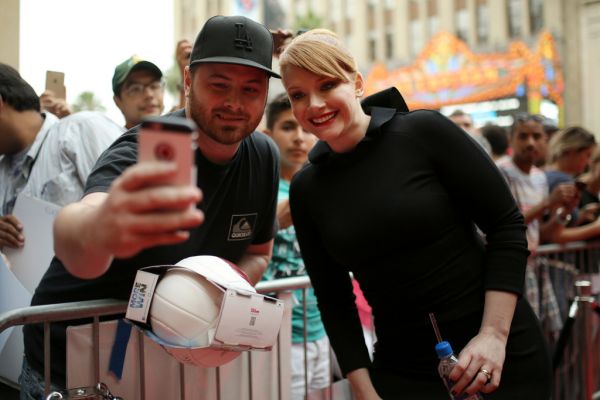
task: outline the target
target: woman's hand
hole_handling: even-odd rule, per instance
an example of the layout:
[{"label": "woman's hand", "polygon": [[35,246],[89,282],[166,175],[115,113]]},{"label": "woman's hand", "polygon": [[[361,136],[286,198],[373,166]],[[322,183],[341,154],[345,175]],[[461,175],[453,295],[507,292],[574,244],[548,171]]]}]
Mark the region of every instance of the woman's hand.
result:
[{"label": "woman's hand", "polygon": [[352,371],[347,374],[347,378],[351,386],[354,397],[355,400],[382,400],[380,396],[377,393],[374,387],[370,378],[368,370],[365,368],[362,368]]},{"label": "woman's hand", "polygon": [[489,393],[495,391],[500,383],[502,370],[506,354],[506,345],[517,300],[517,295],[513,293],[493,290],[488,290],[485,294],[485,303],[481,326],[479,332],[464,348],[459,354],[458,363],[453,369],[448,378],[456,383],[450,390],[458,394],[464,392],[472,394],[478,391]]},{"label": "woman's hand", "polygon": [[489,393],[494,391],[499,387],[505,356],[506,338],[491,330],[486,331],[482,330],[465,347],[460,353],[458,363],[453,369],[449,377],[456,384],[450,389],[457,394],[464,392],[471,394],[479,391],[483,393]]}]

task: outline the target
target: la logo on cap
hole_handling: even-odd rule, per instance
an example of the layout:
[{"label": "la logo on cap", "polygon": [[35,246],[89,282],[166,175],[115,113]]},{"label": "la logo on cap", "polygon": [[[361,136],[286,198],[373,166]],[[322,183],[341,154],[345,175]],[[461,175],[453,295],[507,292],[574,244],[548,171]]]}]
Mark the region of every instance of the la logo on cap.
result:
[{"label": "la logo on cap", "polygon": [[249,36],[243,23],[235,23],[236,35],[234,42],[234,46],[238,48],[242,48],[248,51],[252,51],[252,40],[250,36]]}]

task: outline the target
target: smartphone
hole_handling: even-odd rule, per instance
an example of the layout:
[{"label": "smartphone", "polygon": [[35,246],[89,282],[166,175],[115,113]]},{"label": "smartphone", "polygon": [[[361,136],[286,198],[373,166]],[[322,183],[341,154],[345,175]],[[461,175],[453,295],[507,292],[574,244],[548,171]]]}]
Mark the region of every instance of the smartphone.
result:
[{"label": "smartphone", "polygon": [[177,165],[177,174],[172,184],[185,185],[196,184],[195,148],[196,146],[197,130],[194,122],[188,119],[180,117],[151,117],[147,118],[142,121],[138,137],[138,162],[149,161],[162,161],[175,162]]},{"label": "smartphone", "polygon": [[66,99],[66,88],[64,84],[64,79],[65,75],[64,72],[52,71],[46,71],[46,90],[52,91],[57,98]]}]

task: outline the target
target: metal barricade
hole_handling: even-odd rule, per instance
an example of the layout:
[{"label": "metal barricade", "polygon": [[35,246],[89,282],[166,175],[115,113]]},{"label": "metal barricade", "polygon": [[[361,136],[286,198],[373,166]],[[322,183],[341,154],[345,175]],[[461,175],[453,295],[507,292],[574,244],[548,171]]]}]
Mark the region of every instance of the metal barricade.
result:
[{"label": "metal barricade", "polygon": [[[537,257],[541,259],[550,277],[564,326],[562,330],[544,328],[556,366],[553,400],[585,400],[600,399],[600,309],[597,305],[597,296],[600,291],[600,242],[587,243],[578,242],[565,245],[543,245],[538,248]],[[49,334],[51,322],[87,318],[93,318],[94,368],[95,382],[89,382],[89,386],[96,384],[99,376],[98,337],[99,320],[102,316],[125,314],[126,302],[106,299],[100,300],[31,307],[15,310],[0,315],[0,332],[12,326],[36,323],[42,323],[44,327],[45,380],[48,389],[50,380],[50,360],[51,354]],[[289,366],[282,362],[283,355],[290,350],[289,343],[282,343],[280,334],[276,348],[277,367],[273,381],[277,383],[276,398],[283,400],[289,399]],[[310,288],[309,277],[297,277],[259,283],[256,288],[260,293],[269,294],[277,293],[283,298],[289,290]],[[252,354],[247,354],[248,374],[243,380],[251,400],[257,376],[266,372],[252,369]],[[218,400],[222,400],[221,385],[241,385],[241,382],[225,382],[220,373],[220,366],[215,375],[214,385]],[[351,399],[349,395],[341,391],[336,392],[330,387],[322,393],[322,400]],[[144,399],[146,395],[143,390],[144,372],[143,350],[139,361],[142,386],[140,398]],[[287,333],[284,342],[289,342],[291,327],[288,320],[281,330]],[[180,370],[180,384],[185,385],[183,366]],[[178,397],[185,400],[185,392],[181,390]],[[305,390],[308,383],[305,379]]]},{"label": "metal barricade", "polygon": [[[93,320],[92,329],[94,381],[85,383],[89,386],[93,386],[100,382],[99,330],[101,317],[108,316],[123,316],[127,306],[126,302],[112,299],[97,300],[27,307],[0,314],[0,333],[11,327],[28,324],[41,323],[44,328],[44,374],[46,394],[50,393],[50,363],[52,358],[50,343],[50,327],[53,322],[89,318]],[[282,352],[289,352],[290,348],[289,343],[282,343],[282,335],[280,331],[277,345],[273,350],[276,354],[276,374],[273,378],[277,385],[276,394],[274,399],[285,400],[289,399],[289,385],[284,377],[286,368],[290,367],[281,361],[289,361],[289,356],[282,356]],[[309,277],[297,277],[268,282],[262,282],[257,285],[257,290],[261,293],[279,293],[284,299],[288,290],[297,289],[304,289],[310,287]],[[255,371],[252,367],[252,353],[248,352],[246,358],[248,374],[243,380],[247,383],[248,400],[253,400],[254,387],[257,375],[264,375],[264,370]],[[242,382],[223,382],[220,371],[222,367],[216,367],[214,390],[217,400],[229,400],[221,395],[223,385],[234,385],[239,386]],[[139,353],[139,366],[140,398],[144,399],[148,396],[145,391],[144,352],[143,348]],[[333,396],[333,390],[325,390],[320,398],[324,400],[345,399],[350,397]],[[285,338],[284,342],[289,342],[291,327],[288,320],[287,326],[282,326]],[[184,369],[183,364],[180,364],[179,381],[181,387],[185,386]],[[180,390],[179,398],[184,400],[186,396],[184,390]],[[287,306],[293,303],[288,294]],[[138,345],[143,347],[143,342],[138,337]],[[170,398],[178,398],[176,393]],[[137,333],[141,337],[141,332]]]},{"label": "metal barricade", "polygon": [[542,265],[547,268],[560,311],[560,315],[563,325],[559,331],[551,330],[547,325],[543,325],[552,353],[554,372],[554,390],[553,399],[558,400],[585,400],[600,399],[600,313],[597,302],[600,291],[600,242],[573,242],[563,245],[550,244],[538,247],[537,258],[543,260]]}]

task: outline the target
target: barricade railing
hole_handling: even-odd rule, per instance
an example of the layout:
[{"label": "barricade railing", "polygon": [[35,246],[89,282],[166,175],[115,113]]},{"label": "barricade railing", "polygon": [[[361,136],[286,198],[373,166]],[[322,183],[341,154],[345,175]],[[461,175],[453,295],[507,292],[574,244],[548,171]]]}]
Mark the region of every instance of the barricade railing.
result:
[{"label": "barricade railing", "polygon": [[[600,241],[592,242],[573,242],[562,245],[550,244],[539,246],[537,253],[538,276],[542,283],[544,274],[549,276],[554,296],[560,312],[561,327],[551,326],[546,319],[542,317],[542,325],[550,346],[552,356],[554,373],[554,388],[553,399],[558,400],[585,400],[600,399],[600,310],[598,306],[598,295],[600,291]],[[548,302],[548,292],[540,300]]]},{"label": "barricade railing", "polygon": [[127,307],[127,302],[113,299],[103,299],[99,300],[95,300],[44,305],[21,308],[9,311],[0,315],[0,333],[11,327],[37,323],[42,323],[44,331],[44,369],[45,391],[48,395],[50,388],[50,372],[51,358],[50,329],[51,323],[61,321],[89,318],[93,318],[93,349],[94,361],[93,365],[95,381],[94,384],[98,382],[99,378],[99,321],[101,316],[118,315],[124,315]]},{"label": "barricade railing", "polygon": [[[555,365],[554,400],[585,400],[600,399],[600,319],[596,307],[600,285],[600,242],[577,242],[564,245],[549,244],[538,247],[537,255],[550,278],[563,324],[561,329],[550,329],[549,325],[543,324]],[[90,386],[98,382],[99,372],[98,327],[101,316],[123,315],[126,309],[126,302],[108,299],[88,301],[29,307],[23,308],[0,314],[0,333],[9,327],[37,323],[44,324],[45,383],[48,390],[50,382],[50,365],[51,353],[49,332],[51,323],[59,321],[92,318],[93,322],[92,336],[94,347],[94,376],[97,382],[89,382]],[[282,293],[295,289],[306,289],[310,287],[309,277],[294,277],[259,283],[256,290],[264,294]],[[289,351],[289,343],[281,343],[281,334],[275,351],[277,351],[276,381],[278,386],[276,398],[285,400],[289,398],[289,386],[282,377],[282,352]],[[257,372],[252,369],[252,356],[248,354],[248,375],[245,380],[252,400],[252,386]],[[221,400],[220,389],[222,383],[218,367],[215,381],[217,398]],[[329,390],[324,398],[329,400],[347,398]],[[282,326],[287,332],[289,338],[291,326]],[[144,376],[142,359],[140,363],[140,375]],[[178,395],[185,400],[185,393],[182,389]],[[146,398],[142,386],[140,399]],[[183,383],[183,367],[180,372]],[[576,292],[576,287],[584,290]],[[266,371],[257,371],[262,375]]]},{"label": "barricade railing", "polygon": [[[80,320],[86,318],[92,318],[93,368],[94,381],[87,384],[93,386],[100,381],[100,349],[99,332],[101,317],[108,316],[123,317],[127,306],[125,301],[110,299],[97,300],[85,301],[26,307],[13,310],[0,314],[0,333],[11,327],[30,324],[43,324],[44,338],[44,369],[45,391],[47,395],[50,391],[50,369],[52,353],[50,341],[50,327],[52,323],[69,320]],[[280,293],[295,289],[304,289],[310,287],[310,280],[306,277],[294,277],[259,283],[256,288],[258,292],[266,294]],[[282,400],[289,399],[289,385],[282,381],[282,358],[289,359],[281,356],[281,351],[289,351],[289,344],[281,342],[281,333],[277,345],[273,349],[275,353],[277,375],[274,379],[277,383],[277,396],[273,397]],[[265,371],[253,371],[252,364],[252,354],[248,353],[247,357],[248,375],[244,380],[248,386],[248,399],[252,399],[254,377],[256,373],[264,375]],[[140,395],[141,400],[146,398],[144,379],[144,352],[143,347],[139,353]],[[217,400],[221,400],[221,385],[232,383],[221,381],[220,371],[221,367],[217,367],[216,371],[213,391]],[[179,370],[181,386],[185,384],[183,365]],[[292,326],[282,326],[282,330],[289,334]],[[333,399],[332,392],[328,391],[328,395],[321,398],[329,400]],[[139,346],[144,346],[140,331],[138,339]],[[185,399],[185,391],[180,389],[179,398]],[[288,306],[293,303],[290,299]]]}]

